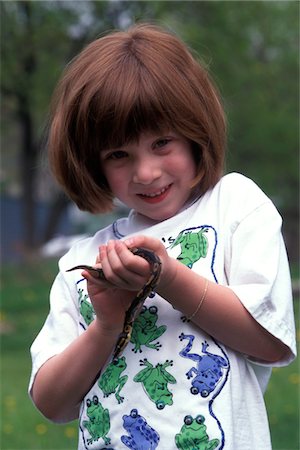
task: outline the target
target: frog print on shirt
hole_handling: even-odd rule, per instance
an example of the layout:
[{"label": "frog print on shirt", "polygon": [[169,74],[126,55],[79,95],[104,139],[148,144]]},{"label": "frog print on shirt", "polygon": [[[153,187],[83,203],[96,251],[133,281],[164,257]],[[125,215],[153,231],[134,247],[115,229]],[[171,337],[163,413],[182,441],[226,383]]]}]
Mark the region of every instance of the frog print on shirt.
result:
[{"label": "frog print on shirt", "polygon": [[82,289],[78,289],[78,299],[80,311],[80,313],[88,327],[90,324],[94,319],[95,314],[94,309],[91,303],[86,300],[89,298],[87,294],[84,294],[84,290]]},{"label": "frog print on shirt", "polygon": [[160,342],[153,342],[161,336],[165,332],[167,328],[165,325],[157,326],[156,324],[158,317],[157,310],[158,312],[158,307],[153,305],[147,308],[144,304],[140,313],[134,322],[133,327],[132,333],[130,341],[135,345],[133,349],[134,353],[142,352],[142,346],[149,348],[154,349],[158,351],[161,346]]},{"label": "frog print on shirt", "polygon": [[205,341],[202,345],[202,351],[203,355],[199,355],[195,353],[190,353],[193,345],[194,337],[193,335],[186,335],[182,332],[179,338],[181,341],[188,340],[187,344],[179,353],[182,357],[190,359],[197,363],[196,367],[192,367],[186,374],[187,378],[189,379],[193,378],[192,382],[191,393],[195,395],[199,394],[204,398],[209,396],[211,392],[213,392],[223,376],[224,370],[229,368],[229,361],[221,356],[208,352],[209,344]]},{"label": "frog print on shirt", "polygon": [[144,389],[150,400],[154,402],[158,410],[164,409],[166,405],[173,405],[173,394],[169,391],[168,387],[168,383],[175,384],[177,380],[165,369],[168,367],[173,365],[173,361],[166,360],[163,364],[158,363],[155,367],[146,359],[140,360],[140,366],[147,366],[139,372],[134,378],[134,381],[142,383]]},{"label": "frog print on shirt", "polygon": [[129,449],[136,450],[155,450],[159,442],[160,438],[158,434],[146,421],[143,417],[139,415],[137,409],[132,409],[129,415],[123,415],[123,426],[129,435],[125,435],[121,436],[122,443],[126,445]]},{"label": "frog print on shirt", "polygon": [[124,356],[121,356],[116,362],[110,363],[106,369],[103,373],[98,381],[98,384],[101,390],[103,391],[104,397],[107,397],[114,392],[116,400],[120,403],[124,402],[124,397],[119,395],[121,390],[124,386],[128,379],[128,376],[126,375],[121,376],[121,373],[125,370],[127,366],[126,361]]},{"label": "frog print on shirt", "polygon": [[219,445],[220,441],[216,439],[209,440],[209,437],[207,433],[207,428],[204,424],[205,420],[204,416],[199,415],[194,418],[188,414],[184,419],[184,423],[179,433],[175,437],[175,441],[176,445],[179,450],[214,450]]},{"label": "frog print on shirt", "polygon": [[88,398],[86,402],[87,408],[86,413],[89,420],[83,420],[83,427],[87,429],[88,432],[91,437],[86,440],[88,445],[102,438],[105,444],[110,444],[111,440],[107,435],[110,429],[110,419],[108,409],[104,409],[99,401],[98,397],[95,394],[92,399],[92,400]]},{"label": "frog print on shirt", "polygon": [[209,268],[213,278],[218,284],[218,282],[214,267],[218,242],[218,237],[216,229],[212,225],[204,224],[196,227],[192,227],[181,230],[175,237],[171,236],[167,237],[162,237],[162,241],[168,250],[169,255],[176,259],[189,268],[197,271],[203,274],[203,270],[205,271]]},{"label": "frog print on shirt", "polygon": [[208,229],[204,227],[198,231],[194,231],[186,230],[180,232],[180,233],[170,247],[171,249],[175,247],[180,244],[181,252],[177,258],[180,262],[187,266],[187,267],[192,268],[195,262],[207,256],[208,246],[208,240],[204,233],[207,233]]}]

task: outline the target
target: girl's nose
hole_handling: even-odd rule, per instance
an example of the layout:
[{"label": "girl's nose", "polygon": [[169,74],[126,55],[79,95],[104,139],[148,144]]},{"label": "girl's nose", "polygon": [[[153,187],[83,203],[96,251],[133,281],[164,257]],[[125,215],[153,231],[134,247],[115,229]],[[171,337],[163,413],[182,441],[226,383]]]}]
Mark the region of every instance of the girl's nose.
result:
[{"label": "girl's nose", "polygon": [[133,175],[133,182],[137,184],[145,184],[143,185],[151,184],[155,180],[161,176],[161,170],[158,160],[154,161],[150,158],[144,159],[135,163]]}]

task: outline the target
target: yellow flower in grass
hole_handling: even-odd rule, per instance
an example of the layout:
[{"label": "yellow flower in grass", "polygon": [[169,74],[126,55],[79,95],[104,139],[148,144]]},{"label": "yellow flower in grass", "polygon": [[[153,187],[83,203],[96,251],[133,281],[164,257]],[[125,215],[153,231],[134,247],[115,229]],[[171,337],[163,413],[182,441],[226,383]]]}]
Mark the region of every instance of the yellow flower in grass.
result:
[{"label": "yellow flower in grass", "polygon": [[24,292],[23,297],[24,295],[24,300],[28,302],[31,302],[35,300],[36,298],[36,294],[35,292],[31,290],[28,290]]},{"label": "yellow flower in grass", "polygon": [[68,426],[67,428],[66,426],[64,433],[66,437],[70,438],[74,438],[76,435],[76,431],[74,427],[72,427]]},{"label": "yellow flower in grass", "polygon": [[13,430],[13,428],[12,424],[7,423],[3,425],[3,432],[6,434],[12,434]]},{"label": "yellow flower in grass", "polygon": [[47,426],[43,423],[39,424],[37,424],[35,428],[36,432],[38,435],[42,435],[46,433],[48,431]]},{"label": "yellow flower in grass", "polygon": [[288,379],[290,383],[295,384],[299,384],[300,382],[300,374],[298,373],[293,373],[289,375]]},{"label": "yellow flower in grass", "polygon": [[5,406],[9,411],[15,410],[16,406],[16,398],[14,396],[8,395],[10,396],[6,396],[4,400]]},{"label": "yellow flower in grass", "polygon": [[285,413],[290,414],[288,415],[293,415],[295,412],[295,408],[294,406],[290,404],[286,404],[283,409]]}]

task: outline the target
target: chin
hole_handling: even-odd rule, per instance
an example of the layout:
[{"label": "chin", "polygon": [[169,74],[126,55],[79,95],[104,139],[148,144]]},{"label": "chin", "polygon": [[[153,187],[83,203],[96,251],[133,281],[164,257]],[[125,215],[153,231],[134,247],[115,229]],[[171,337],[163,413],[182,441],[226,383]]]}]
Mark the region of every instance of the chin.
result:
[{"label": "chin", "polygon": [[178,212],[178,210],[174,211],[170,211],[160,212],[155,213],[155,212],[152,214],[150,214],[147,216],[153,220],[159,221],[163,221],[171,218],[177,214]]}]

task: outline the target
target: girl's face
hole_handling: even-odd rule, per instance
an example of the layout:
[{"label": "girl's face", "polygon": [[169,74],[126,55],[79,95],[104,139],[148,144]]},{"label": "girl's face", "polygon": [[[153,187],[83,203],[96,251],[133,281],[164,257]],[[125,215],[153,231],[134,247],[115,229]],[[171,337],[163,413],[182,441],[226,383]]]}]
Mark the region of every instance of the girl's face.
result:
[{"label": "girl's face", "polygon": [[153,220],[161,221],[170,218],[179,212],[191,195],[192,191],[191,186],[196,174],[196,166],[193,156],[190,142],[173,131],[160,135],[149,133],[142,133],[138,142],[134,142],[116,149],[105,150],[100,154],[104,173],[114,196],[129,207],[134,209],[139,213]]}]

